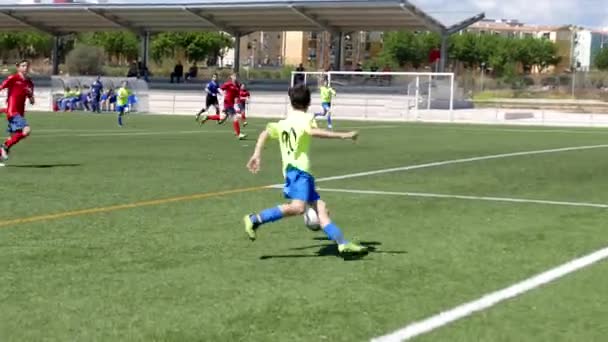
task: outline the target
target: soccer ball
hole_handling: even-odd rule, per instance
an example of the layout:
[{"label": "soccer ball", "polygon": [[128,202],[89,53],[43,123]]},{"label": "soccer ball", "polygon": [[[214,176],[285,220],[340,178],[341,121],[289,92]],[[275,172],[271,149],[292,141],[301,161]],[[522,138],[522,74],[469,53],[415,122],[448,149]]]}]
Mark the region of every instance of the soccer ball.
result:
[{"label": "soccer ball", "polygon": [[318,215],[316,211],[313,207],[308,207],[308,205],[303,215],[305,225],[311,230],[313,231],[317,231],[321,229]]}]

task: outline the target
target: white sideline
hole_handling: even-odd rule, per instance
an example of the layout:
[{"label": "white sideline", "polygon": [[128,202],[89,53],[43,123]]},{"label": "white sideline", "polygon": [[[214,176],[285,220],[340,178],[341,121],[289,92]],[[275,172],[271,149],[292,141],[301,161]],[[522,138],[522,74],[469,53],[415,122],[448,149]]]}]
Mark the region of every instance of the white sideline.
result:
[{"label": "white sideline", "polygon": [[508,287],[485,295],[476,300],[463,304],[449,310],[441,312],[426,319],[412,323],[404,327],[389,334],[371,339],[372,342],[394,342],[408,340],[415,337],[429,332],[477,312],[491,307],[501,302],[515,297],[581,269],[608,258],[608,247],[607,247],[587,255],[573,260]]},{"label": "white sideline", "polygon": [[427,163],[400,167],[391,168],[355,173],[347,174],[338,176],[324,177],[316,179],[316,182],[322,182],[354,178],[373,175],[418,169],[455,164],[486,160],[528,155],[543,154],[561,152],[604,148],[608,147],[608,144],[603,144],[601,145],[593,145],[569,147],[550,149],[526,151],[517,152],[482,156],[450,160]]},{"label": "white sideline", "polygon": [[386,191],[364,190],[336,189],[331,188],[318,188],[319,191],[357,194],[380,195],[402,196],[415,197],[441,198],[452,199],[476,200],[485,201],[503,202],[522,203],[528,203],[567,206],[602,208],[608,208],[608,204],[593,203],[585,202],[553,201],[555,200],[540,200],[519,198],[501,197],[476,196],[448,194],[425,193],[413,192],[398,192]]},{"label": "white sideline", "polygon": [[[213,130],[209,130],[199,129],[201,130],[163,131],[128,130],[114,130],[98,131],[95,133],[83,133],[86,132],[96,132],[91,130],[39,130],[36,132],[48,132],[52,134],[44,134],[36,135],[37,138],[42,137],[93,137],[116,136],[132,136],[163,135],[186,134],[208,133],[215,134],[225,134],[227,130],[219,129]],[[368,126],[346,126],[342,129],[386,129],[400,127],[395,125],[372,125]],[[264,126],[252,126],[259,130]],[[72,132],[75,134],[53,134],[56,133],[67,133]]]}]

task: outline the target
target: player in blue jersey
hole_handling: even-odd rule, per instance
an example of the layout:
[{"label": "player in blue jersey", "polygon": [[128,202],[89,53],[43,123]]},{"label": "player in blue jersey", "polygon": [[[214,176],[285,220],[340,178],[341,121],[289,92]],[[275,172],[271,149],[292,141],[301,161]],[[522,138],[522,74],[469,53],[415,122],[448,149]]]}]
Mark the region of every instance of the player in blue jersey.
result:
[{"label": "player in blue jersey", "polygon": [[220,109],[218,97],[219,95],[219,91],[220,87],[217,81],[217,74],[214,74],[211,81],[207,84],[205,89],[206,95],[206,102],[205,107],[200,110],[196,115],[196,121],[199,121],[201,115],[208,110],[211,106],[215,107],[216,115],[220,115]]},{"label": "player in blue jersey", "polygon": [[95,112],[100,113],[101,111],[101,98],[103,90],[103,85],[101,81],[101,76],[98,76],[94,83],[91,86],[91,92],[90,94],[92,107],[92,111]]},{"label": "player in blue jersey", "polygon": [[367,247],[349,241],[345,239],[341,230],[330,218],[325,202],[320,199],[315,187],[315,180],[310,167],[309,151],[312,138],[341,139],[356,140],[358,132],[334,132],[317,128],[312,114],[307,113],[311,100],[310,90],[302,83],[289,90],[289,95],[292,107],[286,118],[277,122],[269,123],[259,137],[254,152],[247,165],[248,169],[255,174],[260,170],[261,162],[261,155],[266,141],[269,137],[278,140],[282,157],[282,170],[285,178],[284,195],[291,202],[279,206],[266,209],[256,214],[251,214],[244,217],[245,230],[251,240],[256,240],[256,231],[264,224],[277,221],[286,217],[301,215],[305,212],[307,204],[317,210],[320,225],[327,237],[338,244],[338,251],[342,254],[358,254],[367,252]]}]

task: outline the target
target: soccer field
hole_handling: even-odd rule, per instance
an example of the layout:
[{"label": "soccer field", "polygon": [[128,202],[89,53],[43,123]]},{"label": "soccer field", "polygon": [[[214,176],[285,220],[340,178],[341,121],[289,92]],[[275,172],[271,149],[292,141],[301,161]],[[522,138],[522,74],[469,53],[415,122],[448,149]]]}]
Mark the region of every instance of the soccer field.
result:
[{"label": "soccer field", "polygon": [[[299,217],[261,227],[256,242],[249,241],[242,227],[242,216],[283,202],[281,190],[271,187],[282,182],[277,143],[268,144],[259,175],[252,175],[244,167],[265,122],[253,119],[245,130],[250,139],[238,142],[229,124],[197,126],[192,117],[127,115],[125,129],[117,128],[115,115],[29,113],[33,135],[15,147],[8,165],[0,169],[2,179],[0,213],[0,341],[365,341],[397,331],[388,341],[406,337],[422,341],[604,341],[608,331],[607,264],[601,262],[608,254],[605,226],[608,203],[608,130],[600,129],[336,122],[336,129],[360,129],[360,141],[313,141],[313,170],[335,221],[349,237],[373,248],[364,258],[345,260],[337,256],[337,248],[320,233],[309,232]],[[563,264],[569,264],[536,283],[533,277]],[[567,263],[602,249],[594,259]],[[499,292],[516,284],[516,292]]]}]

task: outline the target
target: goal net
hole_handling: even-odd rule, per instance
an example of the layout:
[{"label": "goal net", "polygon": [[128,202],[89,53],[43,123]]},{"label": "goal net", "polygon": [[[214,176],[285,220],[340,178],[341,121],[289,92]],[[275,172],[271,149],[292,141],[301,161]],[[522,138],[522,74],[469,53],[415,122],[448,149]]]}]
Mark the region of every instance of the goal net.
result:
[{"label": "goal net", "polygon": [[[51,81],[51,91],[50,95],[52,104],[57,102],[64,98],[67,87],[72,91],[76,90],[80,92],[82,100],[74,102],[75,109],[82,110],[91,109],[87,105],[87,101],[91,101],[91,98],[86,96],[91,93],[91,86],[98,77],[82,76],[67,77],[61,76],[52,76]],[[149,112],[149,91],[148,84],[143,80],[135,78],[113,77],[101,77],[101,81],[103,88],[103,94],[110,90],[117,91],[123,81],[127,81],[127,86],[130,90],[132,95],[129,101],[128,111],[145,113]],[[102,106],[101,108],[105,110],[112,110],[113,106]]]},{"label": "goal net", "polygon": [[329,72],[293,72],[291,82],[292,86],[299,83],[305,84],[310,87],[313,92],[313,99],[312,106],[315,111],[321,106],[318,94],[318,89],[326,80],[338,95],[332,100],[332,116],[337,118],[371,120],[445,121],[452,121],[455,98],[459,95],[455,87],[453,73],[421,73],[399,72],[358,72],[333,71]]}]

